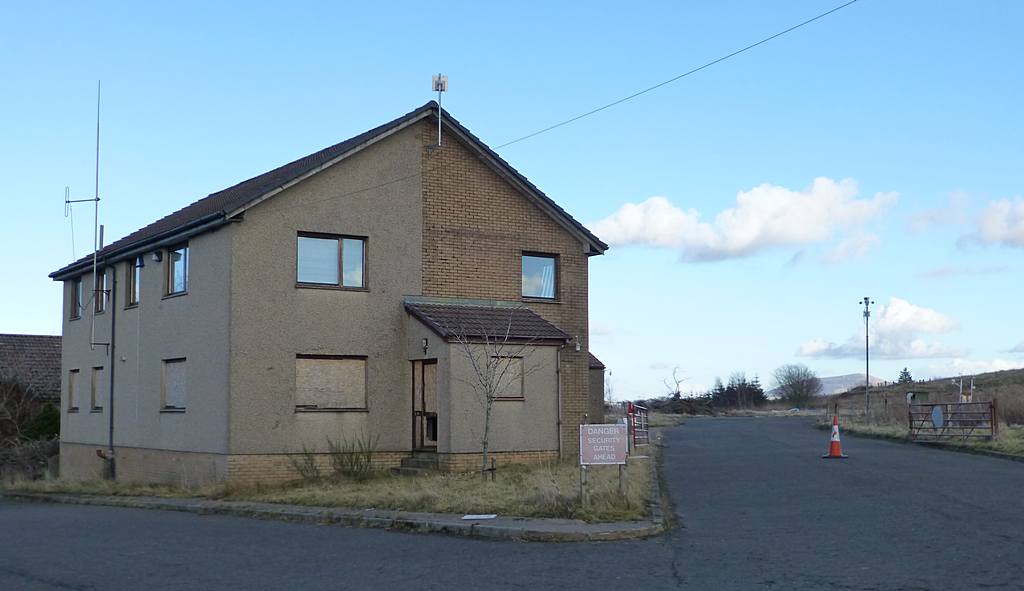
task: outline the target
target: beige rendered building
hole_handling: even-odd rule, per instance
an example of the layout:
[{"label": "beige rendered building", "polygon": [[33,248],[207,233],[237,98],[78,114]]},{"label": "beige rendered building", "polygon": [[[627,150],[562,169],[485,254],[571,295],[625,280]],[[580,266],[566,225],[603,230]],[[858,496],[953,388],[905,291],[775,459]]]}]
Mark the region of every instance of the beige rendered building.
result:
[{"label": "beige rendered building", "polygon": [[[474,388],[473,359],[502,358],[512,367],[493,404],[490,446],[499,463],[548,460],[577,455],[579,423],[600,421],[603,368],[588,352],[588,261],[608,247],[433,102],[386,124],[202,199],[101,249],[95,277],[91,255],[50,274],[64,285],[62,376],[61,473],[68,478],[96,478],[112,466],[119,480],[166,482],[189,485],[213,481],[266,482],[296,478],[291,458],[307,449],[325,455],[329,441],[377,440],[377,463],[393,467],[414,453],[436,458],[441,469],[474,469],[480,460],[483,414],[480,391]],[[438,117],[442,125],[442,144],[438,145]]]}]

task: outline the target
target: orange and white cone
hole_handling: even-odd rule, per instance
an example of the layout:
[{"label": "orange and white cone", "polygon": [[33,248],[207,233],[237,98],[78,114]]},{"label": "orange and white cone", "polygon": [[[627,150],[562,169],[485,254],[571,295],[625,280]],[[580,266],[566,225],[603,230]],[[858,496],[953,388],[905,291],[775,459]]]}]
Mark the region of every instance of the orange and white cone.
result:
[{"label": "orange and white cone", "polygon": [[828,452],[821,457],[827,459],[844,459],[848,457],[842,453],[839,431],[838,421],[838,417],[837,415],[833,417],[830,442]]}]

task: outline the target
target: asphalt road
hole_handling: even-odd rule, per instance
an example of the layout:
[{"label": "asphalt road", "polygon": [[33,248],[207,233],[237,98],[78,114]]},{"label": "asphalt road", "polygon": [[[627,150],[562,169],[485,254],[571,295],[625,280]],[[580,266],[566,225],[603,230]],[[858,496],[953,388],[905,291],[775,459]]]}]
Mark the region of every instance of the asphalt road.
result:
[{"label": "asphalt road", "polygon": [[0,501],[0,590],[113,589],[376,589],[670,589],[1024,589],[1024,463],[849,437],[843,439],[848,461],[821,461],[827,435],[801,419],[697,419],[666,433],[665,464],[677,525],[668,535],[643,541],[593,544],[522,544],[143,510],[25,503]]}]

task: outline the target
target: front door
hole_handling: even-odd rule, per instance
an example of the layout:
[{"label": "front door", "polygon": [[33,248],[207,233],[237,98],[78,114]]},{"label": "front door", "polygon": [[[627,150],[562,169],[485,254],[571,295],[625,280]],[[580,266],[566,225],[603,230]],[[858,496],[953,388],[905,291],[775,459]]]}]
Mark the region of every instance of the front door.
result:
[{"label": "front door", "polygon": [[412,397],[413,419],[413,449],[437,449],[437,429],[438,425],[437,416],[437,359],[431,359],[427,360],[416,360],[412,361],[413,377]]}]

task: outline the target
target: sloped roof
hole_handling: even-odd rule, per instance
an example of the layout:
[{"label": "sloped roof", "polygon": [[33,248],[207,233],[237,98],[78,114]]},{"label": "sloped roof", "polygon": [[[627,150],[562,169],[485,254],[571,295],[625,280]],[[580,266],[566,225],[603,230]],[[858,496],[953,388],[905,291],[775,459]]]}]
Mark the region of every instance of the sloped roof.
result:
[{"label": "sloped roof", "polygon": [[592,353],[588,352],[589,364],[589,369],[604,369],[607,367]]},{"label": "sloped roof", "polygon": [[[97,256],[114,258],[130,250],[171,236],[206,223],[217,222],[227,223],[227,217],[296,180],[332,164],[353,150],[389,132],[428,116],[437,117],[440,109],[443,122],[469,140],[479,152],[489,158],[536,196],[552,215],[584,237],[599,254],[609,247],[594,235],[452,117],[433,100],[417,109],[389,122],[339,143],[207,196],[136,231],[104,247]],[[50,277],[58,280],[88,268],[92,260],[91,254],[50,273]]]},{"label": "sloped roof", "polygon": [[564,342],[570,340],[570,336],[525,306],[519,305],[496,305],[492,306],[455,303],[431,303],[411,301],[406,300],[405,307],[408,312],[440,336],[447,339],[457,338],[526,341],[555,341]]},{"label": "sloped roof", "polygon": [[40,398],[51,400],[60,400],[61,366],[61,336],[13,334],[0,334],[0,376],[7,378],[15,378],[31,386]]}]

